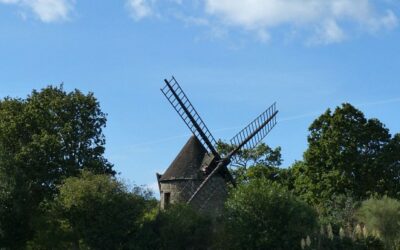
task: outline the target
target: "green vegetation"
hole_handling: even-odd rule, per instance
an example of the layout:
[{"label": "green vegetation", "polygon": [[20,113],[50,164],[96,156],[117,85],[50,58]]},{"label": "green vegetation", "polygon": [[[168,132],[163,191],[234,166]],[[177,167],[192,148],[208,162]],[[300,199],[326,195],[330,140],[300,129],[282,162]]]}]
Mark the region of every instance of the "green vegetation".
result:
[{"label": "green vegetation", "polygon": [[[36,223],[37,231],[31,245],[43,249],[123,249],[138,232],[143,221],[146,204],[152,202],[151,198],[140,193],[130,192],[124,184],[107,175],[97,175],[84,170],[80,176],[67,178],[59,188],[59,193],[54,200],[47,202],[43,202],[42,207],[41,216]],[[157,203],[153,201],[155,207]]]},{"label": "green vegetation", "polygon": [[400,201],[386,197],[379,199],[372,198],[363,202],[358,212],[358,216],[360,221],[364,223],[366,227],[370,229],[372,234],[374,234],[382,239],[388,249],[394,250],[398,250],[400,247]]},{"label": "green vegetation", "polygon": [[231,192],[230,196],[226,203],[226,211],[224,214],[224,222],[226,238],[225,245],[220,249],[301,249],[299,243],[302,238],[312,234],[317,227],[317,217],[315,211],[305,203],[298,199],[284,187],[277,183],[275,183],[263,178],[253,179],[239,186]]},{"label": "green vegetation", "polygon": [[398,139],[399,135],[392,137],[382,123],[376,119],[366,119],[361,111],[348,104],[344,104],[332,113],[329,109],[311,124],[308,138],[309,146],[304,155],[304,164],[297,165],[297,172],[303,173],[296,178],[295,185],[296,191],[312,204],[319,205],[330,199],[334,195],[349,195],[358,200],[367,199],[371,194],[387,195],[393,197],[399,197],[399,154],[400,145]]},{"label": "green vegetation", "polygon": [[154,218],[147,220],[143,227],[142,233],[138,235],[137,240],[130,247],[130,249],[170,249],[183,250],[188,249],[197,250],[208,249],[212,246],[213,240],[213,235],[212,220],[206,216],[198,213],[188,206],[184,204],[178,204],[176,205],[172,205],[168,210],[159,212]]},{"label": "green vegetation", "polygon": [[[0,249],[283,249],[349,249],[400,250],[400,134],[392,135],[378,119],[367,119],[362,112],[349,104],[344,104],[333,111],[328,110],[311,124],[308,139],[309,145],[304,154],[304,159],[295,163],[290,168],[281,168],[282,158],[280,149],[261,144],[254,149],[241,151],[231,170],[238,184],[237,188],[231,188],[223,215],[213,220],[183,204],[172,205],[167,211],[159,211],[157,202],[148,190],[140,187],[129,187],[115,177],[113,165],[104,158],[105,140],[102,130],[106,123],[106,117],[92,93],[84,94],[77,90],[67,93],[61,86],[35,91],[25,99],[6,98],[0,101]],[[230,145],[220,142],[218,147],[222,155],[230,150]]]},{"label": "green vegetation", "polygon": [[0,229],[0,247],[11,247],[16,248],[23,247],[26,241],[32,237],[35,230],[31,227],[40,203],[45,199],[51,199],[58,192],[57,187],[65,178],[78,175],[82,169],[87,169],[96,173],[114,174],[111,164],[103,157],[105,140],[102,130],[106,122],[106,118],[93,94],[84,95],[78,89],[68,94],[60,87],[48,87],[39,92],[35,91],[25,99],[17,99],[7,98],[0,101]]}]

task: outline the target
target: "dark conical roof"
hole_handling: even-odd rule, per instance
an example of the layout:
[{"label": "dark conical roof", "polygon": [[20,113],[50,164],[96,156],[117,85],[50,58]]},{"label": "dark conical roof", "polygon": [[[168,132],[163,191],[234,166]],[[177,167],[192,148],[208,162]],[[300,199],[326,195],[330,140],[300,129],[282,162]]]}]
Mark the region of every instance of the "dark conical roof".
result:
[{"label": "dark conical roof", "polygon": [[182,179],[197,179],[201,178],[202,174],[201,168],[204,159],[207,154],[206,150],[199,140],[193,135],[187,142],[178,155],[165,172],[161,177],[159,181],[164,181]]}]

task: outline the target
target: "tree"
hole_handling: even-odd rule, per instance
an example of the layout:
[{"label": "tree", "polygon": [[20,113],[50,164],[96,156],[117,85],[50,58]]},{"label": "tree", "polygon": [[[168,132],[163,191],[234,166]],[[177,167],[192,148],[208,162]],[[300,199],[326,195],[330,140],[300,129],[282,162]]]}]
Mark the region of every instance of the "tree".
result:
[{"label": "tree", "polygon": [[69,249],[73,248],[78,249],[121,249],[126,248],[131,240],[138,234],[143,221],[143,217],[148,208],[145,203],[154,204],[150,196],[139,191],[137,188],[135,192],[130,192],[124,184],[113,177],[106,175],[97,175],[87,171],[83,171],[81,177],[71,177],[66,179],[59,189],[59,193],[54,200],[44,205],[42,216],[42,220],[38,222],[39,226],[43,231],[38,230],[35,239],[32,243],[34,246],[47,249]]},{"label": "tree", "polygon": [[[282,164],[281,148],[279,147],[273,149],[264,143],[260,143],[258,146],[252,149],[244,149],[240,150],[233,160],[231,166],[231,172],[237,183],[247,182],[252,179],[259,178],[266,178],[273,181],[277,181],[283,184],[289,185],[288,181],[290,173],[285,169],[281,169],[278,167]],[[219,141],[218,143],[217,150],[224,156],[234,149],[232,145]]]},{"label": "tree", "polygon": [[341,227],[347,227],[354,224],[354,217],[356,209],[360,206],[360,201],[354,197],[350,191],[343,193],[332,193],[328,199],[317,199],[314,193],[316,189],[310,189],[310,177],[306,174],[307,166],[303,161],[296,161],[289,170],[292,180],[294,193],[299,196],[303,200],[309,202],[315,208],[319,215],[319,222],[324,225],[331,224],[338,228]]},{"label": "tree", "polygon": [[102,131],[106,123],[106,116],[101,110],[98,102],[92,93],[86,95],[77,90],[67,93],[62,87],[48,87],[38,91],[34,91],[25,99],[12,98],[8,97],[0,101],[0,233],[0,247],[14,246],[14,248],[23,247],[25,243],[32,235],[31,221],[41,201],[50,198],[57,193],[57,187],[66,177],[78,175],[81,169],[88,169],[96,173],[114,174],[111,164],[103,157],[105,141]]},{"label": "tree", "polygon": [[233,190],[228,199],[226,205],[226,210],[224,217],[225,232],[223,236],[223,242],[227,244],[226,249],[301,249],[300,240],[312,234],[316,226],[316,214],[313,209],[303,202],[299,200],[283,186],[277,183],[262,178],[252,180],[239,186]]},{"label": "tree", "polygon": [[391,181],[390,180],[388,189],[393,191],[389,192],[386,192],[386,194],[390,195],[397,198],[400,198],[400,133],[394,135],[389,144],[385,146],[385,150],[383,156],[380,158],[387,164],[388,168],[384,169],[384,171],[393,171],[385,174],[390,178],[393,178],[393,181]]},{"label": "tree", "polygon": [[320,204],[330,199],[334,195],[350,195],[357,200],[361,200],[374,193],[394,195],[399,191],[399,184],[400,154],[394,148],[399,148],[398,135],[392,138],[387,128],[377,119],[366,119],[363,113],[348,103],[338,107],[332,113],[329,109],[312,123],[309,129],[310,133],[308,137],[309,146],[304,155],[304,163],[297,166],[297,177],[295,186],[297,191],[301,194],[312,204]]},{"label": "tree", "polygon": [[396,200],[386,196],[380,199],[372,198],[367,200],[363,202],[358,212],[358,217],[361,222],[365,224],[368,229],[372,232],[376,232],[378,236],[382,239],[385,244],[386,248],[392,250],[398,250],[400,246],[400,202]]}]

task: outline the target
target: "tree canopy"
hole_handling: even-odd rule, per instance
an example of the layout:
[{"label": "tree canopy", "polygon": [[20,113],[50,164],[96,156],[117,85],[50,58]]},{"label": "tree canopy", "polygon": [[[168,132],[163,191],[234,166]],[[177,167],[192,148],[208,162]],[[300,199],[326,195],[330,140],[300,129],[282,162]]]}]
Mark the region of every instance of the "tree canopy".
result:
[{"label": "tree canopy", "polygon": [[[275,180],[284,181],[287,172],[283,169],[278,168],[282,163],[281,147],[273,149],[265,143],[261,143],[252,149],[245,149],[239,150],[236,156],[232,160],[230,169],[233,176],[238,183],[243,183],[253,179],[262,178],[260,177],[266,178],[271,180]],[[223,155],[227,154],[234,149],[232,145],[219,141],[217,146],[217,150]]]},{"label": "tree canopy", "polygon": [[366,198],[375,193],[380,194],[386,194],[398,198],[399,190],[400,163],[399,146],[399,135],[391,136],[388,129],[377,119],[367,119],[362,112],[349,104],[344,104],[340,107],[337,107],[333,113],[329,109],[312,123],[309,129],[310,133],[308,137],[309,146],[304,155],[304,163],[295,165],[295,171],[298,175],[296,181],[297,191],[310,202],[316,204],[322,201],[330,199],[333,195],[348,194],[359,200]]},{"label": "tree canopy", "polygon": [[92,93],[84,94],[78,90],[67,92],[61,87],[50,87],[38,91],[34,90],[26,99],[12,98],[8,97],[0,101],[0,230],[0,247],[10,246],[18,243],[23,244],[32,234],[31,223],[38,206],[43,199],[52,197],[57,191],[57,187],[66,177],[79,175],[80,170],[85,169],[98,173],[114,174],[113,166],[103,156],[105,149],[105,140],[102,130],[106,124],[106,114],[101,111],[99,103]]}]

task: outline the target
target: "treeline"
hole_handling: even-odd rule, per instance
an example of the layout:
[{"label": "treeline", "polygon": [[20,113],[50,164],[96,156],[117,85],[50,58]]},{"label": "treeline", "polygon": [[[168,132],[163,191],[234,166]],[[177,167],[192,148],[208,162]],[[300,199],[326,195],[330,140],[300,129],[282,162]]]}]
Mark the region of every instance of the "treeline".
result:
[{"label": "treeline", "polygon": [[[379,249],[400,250],[400,134],[392,135],[378,119],[367,119],[362,112],[349,104],[344,104],[333,111],[328,110],[313,122],[309,128],[308,145],[302,161],[298,161],[288,168],[281,168],[282,160],[280,147],[273,149],[263,143],[252,150],[243,150],[230,168],[238,184],[236,188],[231,187],[224,213],[216,219],[199,213],[180,203],[164,211],[159,211],[158,202],[146,188],[126,185],[116,177],[113,165],[104,158],[105,140],[102,130],[106,124],[106,117],[92,93],[84,94],[77,90],[68,93],[60,86],[34,91],[25,99],[7,98],[0,101],[0,249],[361,249]],[[222,155],[230,150],[230,146],[220,141],[218,147]]]},{"label": "treeline", "polygon": [[[232,171],[240,187],[233,191],[227,203],[227,209],[232,199],[236,200],[241,189],[255,189],[260,191],[249,206],[243,209],[243,215],[253,215],[253,219],[245,217],[244,224],[238,227],[241,233],[252,238],[245,244],[249,246],[257,240],[271,239],[275,234],[261,233],[273,229],[275,233],[283,233],[277,246],[267,243],[253,246],[249,249],[295,249],[298,241],[303,249],[389,249],[396,250],[400,249],[400,171],[400,134],[391,135],[386,127],[378,119],[367,119],[362,112],[349,104],[344,104],[333,111],[328,110],[314,121],[309,127],[308,146],[302,161],[298,161],[288,168],[279,168],[282,162],[280,148],[273,149],[263,144],[252,150],[242,151],[238,160],[233,165]],[[290,216],[282,211],[293,211],[297,219],[307,213],[307,208],[297,208],[293,204],[286,209],[281,207],[274,213],[267,213],[271,205],[261,206],[263,193],[274,191],[274,183],[315,212],[316,227],[306,227],[315,233],[310,234],[303,226],[308,223],[290,223]],[[290,235],[295,236],[294,232],[283,231],[282,227],[304,233],[301,240],[290,240]],[[230,145],[221,143],[219,148],[223,152],[229,152]],[[253,194],[249,194],[243,198],[243,204],[248,204],[252,199]],[[269,219],[277,218],[276,229]],[[257,229],[257,221],[266,223]],[[295,242],[290,248],[284,242]],[[265,209],[257,214],[254,208]],[[314,217],[308,212],[309,223]],[[246,227],[248,221],[253,221]],[[244,249],[243,246],[236,249]]]}]

